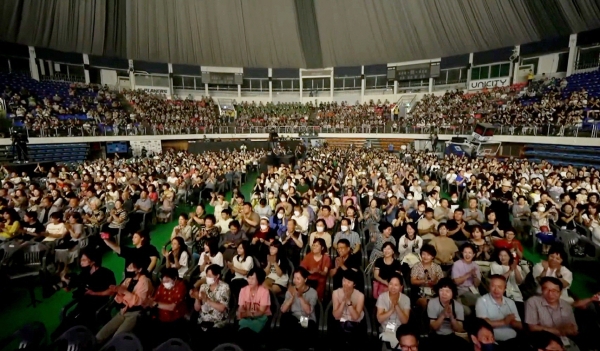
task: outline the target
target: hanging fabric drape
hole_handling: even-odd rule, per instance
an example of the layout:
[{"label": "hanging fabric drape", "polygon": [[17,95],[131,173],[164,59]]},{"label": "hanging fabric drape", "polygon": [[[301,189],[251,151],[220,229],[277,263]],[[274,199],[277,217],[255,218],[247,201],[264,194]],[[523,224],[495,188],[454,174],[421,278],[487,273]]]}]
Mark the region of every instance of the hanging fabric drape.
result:
[{"label": "hanging fabric drape", "polygon": [[215,66],[293,68],[311,68],[366,65],[443,57],[507,47],[580,32],[600,27],[600,1],[590,0],[359,0],[1,0],[0,5],[0,40],[64,51],[148,61]]}]

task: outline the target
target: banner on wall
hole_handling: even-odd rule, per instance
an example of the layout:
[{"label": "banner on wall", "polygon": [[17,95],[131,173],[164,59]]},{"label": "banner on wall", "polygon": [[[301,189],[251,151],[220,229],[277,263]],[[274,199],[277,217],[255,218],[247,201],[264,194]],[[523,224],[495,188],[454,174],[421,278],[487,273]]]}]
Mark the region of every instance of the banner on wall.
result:
[{"label": "banner on wall", "polygon": [[142,155],[142,149],[145,148],[148,156],[150,154],[156,155],[162,153],[162,145],[160,140],[141,140],[139,141],[130,141],[131,151],[134,156],[138,157]]},{"label": "banner on wall", "polygon": [[505,87],[510,85],[510,80],[509,76],[504,78],[488,79],[470,81],[469,84],[468,90],[481,90],[485,88],[490,89],[497,87]]},{"label": "banner on wall", "polygon": [[162,87],[146,86],[136,85],[136,90],[141,90],[149,94],[164,95],[168,97],[171,95],[169,87]]}]

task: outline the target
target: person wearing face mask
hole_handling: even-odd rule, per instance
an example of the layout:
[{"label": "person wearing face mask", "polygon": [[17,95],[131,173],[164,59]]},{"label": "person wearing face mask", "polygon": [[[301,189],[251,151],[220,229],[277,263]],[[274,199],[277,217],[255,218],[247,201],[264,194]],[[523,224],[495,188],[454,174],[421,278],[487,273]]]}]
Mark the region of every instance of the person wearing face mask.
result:
[{"label": "person wearing face mask", "polygon": [[122,284],[117,286],[113,285],[109,288],[110,294],[115,296],[114,300],[120,310],[108,323],[104,325],[96,335],[98,344],[102,344],[116,334],[128,332],[133,330],[149,296],[152,296],[153,288],[151,281],[143,272],[146,267],[142,262],[135,260],[127,266],[125,274],[125,279]]},{"label": "person wearing face mask", "polygon": [[418,201],[414,198],[414,194],[411,192],[407,192],[406,195],[405,199],[403,199],[402,203],[402,207],[409,213],[411,213],[415,211],[418,207]]},{"label": "person wearing face mask", "polygon": [[494,330],[492,326],[485,320],[477,317],[468,329],[468,334],[471,342],[472,342],[474,351],[493,351],[499,349],[494,336]]},{"label": "person wearing face mask", "polygon": [[164,268],[161,273],[161,283],[158,287],[153,298],[148,298],[144,303],[145,307],[157,310],[158,318],[147,321],[148,325],[141,327],[148,340],[148,346],[156,346],[170,338],[186,336],[181,330],[185,330],[185,321],[184,317],[187,312],[187,308],[185,299],[187,294],[185,283],[179,276],[176,268]]},{"label": "person wearing face mask", "polygon": [[53,335],[58,336],[71,327],[75,325],[85,325],[93,328],[96,317],[97,310],[108,302],[111,292],[110,287],[116,285],[114,273],[110,270],[102,266],[102,257],[95,251],[87,249],[83,249],[80,253],[80,264],[81,270],[79,274],[69,274],[61,278],[61,282],[57,285],[57,289],[62,288],[68,291],[72,291],[73,300],[70,304],[74,303],[75,307],[65,310],[61,323]]},{"label": "person wearing face mask", "polygon": [[297,230],[301,232],[303,236],[304,236],[308,235],[309,223],[309,219],[308,217],[303,210],[302,206],[298,205],[294,205],[294,213],[291,218],[295,220],[297,224]]},{"label": "person wearing face mask", "polygon": [[362,209],[365,209],[369,207],[372,200],[374,199],[378,199],[372,187],[368,187],[366,191],[361,195],[360,201],[360,205]]},{"label": "person wearing face mask", "polygon": [[333,246],[337,249],[337,244],[340,239],[344,239],[348,240],[353,253],[358,253],[361,249],[361,240],[359,234],[349,229],[351,221],[347,218],[343,218],[341,222],[340,228],[340,232],[336,233],[334,237]]},{"label": "person wearing face mask", "polygon": [[283,208],[279,208],[271,218],[270,217],[269,224],[270,228],[278,235],[280,236],[280,234],[285,232],[287,229],[287,220],[285,215],[285,211]]},{"label": "person wearing face mask", "polygon": [[280,201],[276,206],[275,212],[279,213],[278,212],[283,208],[284,212],[286,218],[292,217],[291,216],[293,212],[293,205],[289,202],[288,201],[288,197],[285,193],[281,193],[280,196]]},{"label": "person wearing face mask", "polygon": [[229,285],[221,280],[221,274],[222,268],[214,264],[207,267],[206,274],[206,283],[202,284],[198,290],[192,289],[190,292],[191,297],[195,299],[194,308],[199,314],[197,322],[198,326],[194,331],[192,342],[194,349],[212,349],[214,345],[217,345],[223,336],[223,327],[226,326],[228,317],[228,308],[230,304],[231,294]]},{"label": "person wearing face mask", "polygon": [[315,239],[320,238],[324,240],[326,245],[327,250],[329,250],[332,244],[332,238],[331,234],[326,231],[327,229],[325,221],[322,219],[318,219],[316,223],[316,231],[310,234],[308,243],[309,245],[313,245]]}]

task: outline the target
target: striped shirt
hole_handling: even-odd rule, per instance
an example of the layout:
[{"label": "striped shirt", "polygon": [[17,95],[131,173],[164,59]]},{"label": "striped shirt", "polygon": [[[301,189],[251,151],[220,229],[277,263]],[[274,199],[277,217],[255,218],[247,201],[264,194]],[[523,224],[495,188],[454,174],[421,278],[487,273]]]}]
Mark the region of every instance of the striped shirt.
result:
[{"label": "striped shirt", "polygon": [[532,325],[538,325],[549,328],[559,328],[559,327],[571,324],[577,326],[573,311],[571,305],[562,299],[559,299],[559,306],[553,307],[547,303],[543,297],[539,296],[533,296],[527,300],[525,308],[525,323]]}]

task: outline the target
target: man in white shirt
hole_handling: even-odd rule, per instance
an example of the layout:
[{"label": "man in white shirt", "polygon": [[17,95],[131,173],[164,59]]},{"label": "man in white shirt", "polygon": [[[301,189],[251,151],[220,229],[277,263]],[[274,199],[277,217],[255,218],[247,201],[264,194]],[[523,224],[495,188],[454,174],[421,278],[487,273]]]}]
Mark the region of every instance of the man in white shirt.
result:
[{"label": "man in white shirt", "polygon": [[494,334],[496,341],[503,342],[515,339],[518,331],[522,329],[522,325],[518,310],[514,301],[504,296],[506,288],[506,280],[504,276],[495,274],[490,276],[489,285],[489,293],[484,295],[477,300],[476,307],[476,316],[483,319],[491,325],[494,329]]}]

